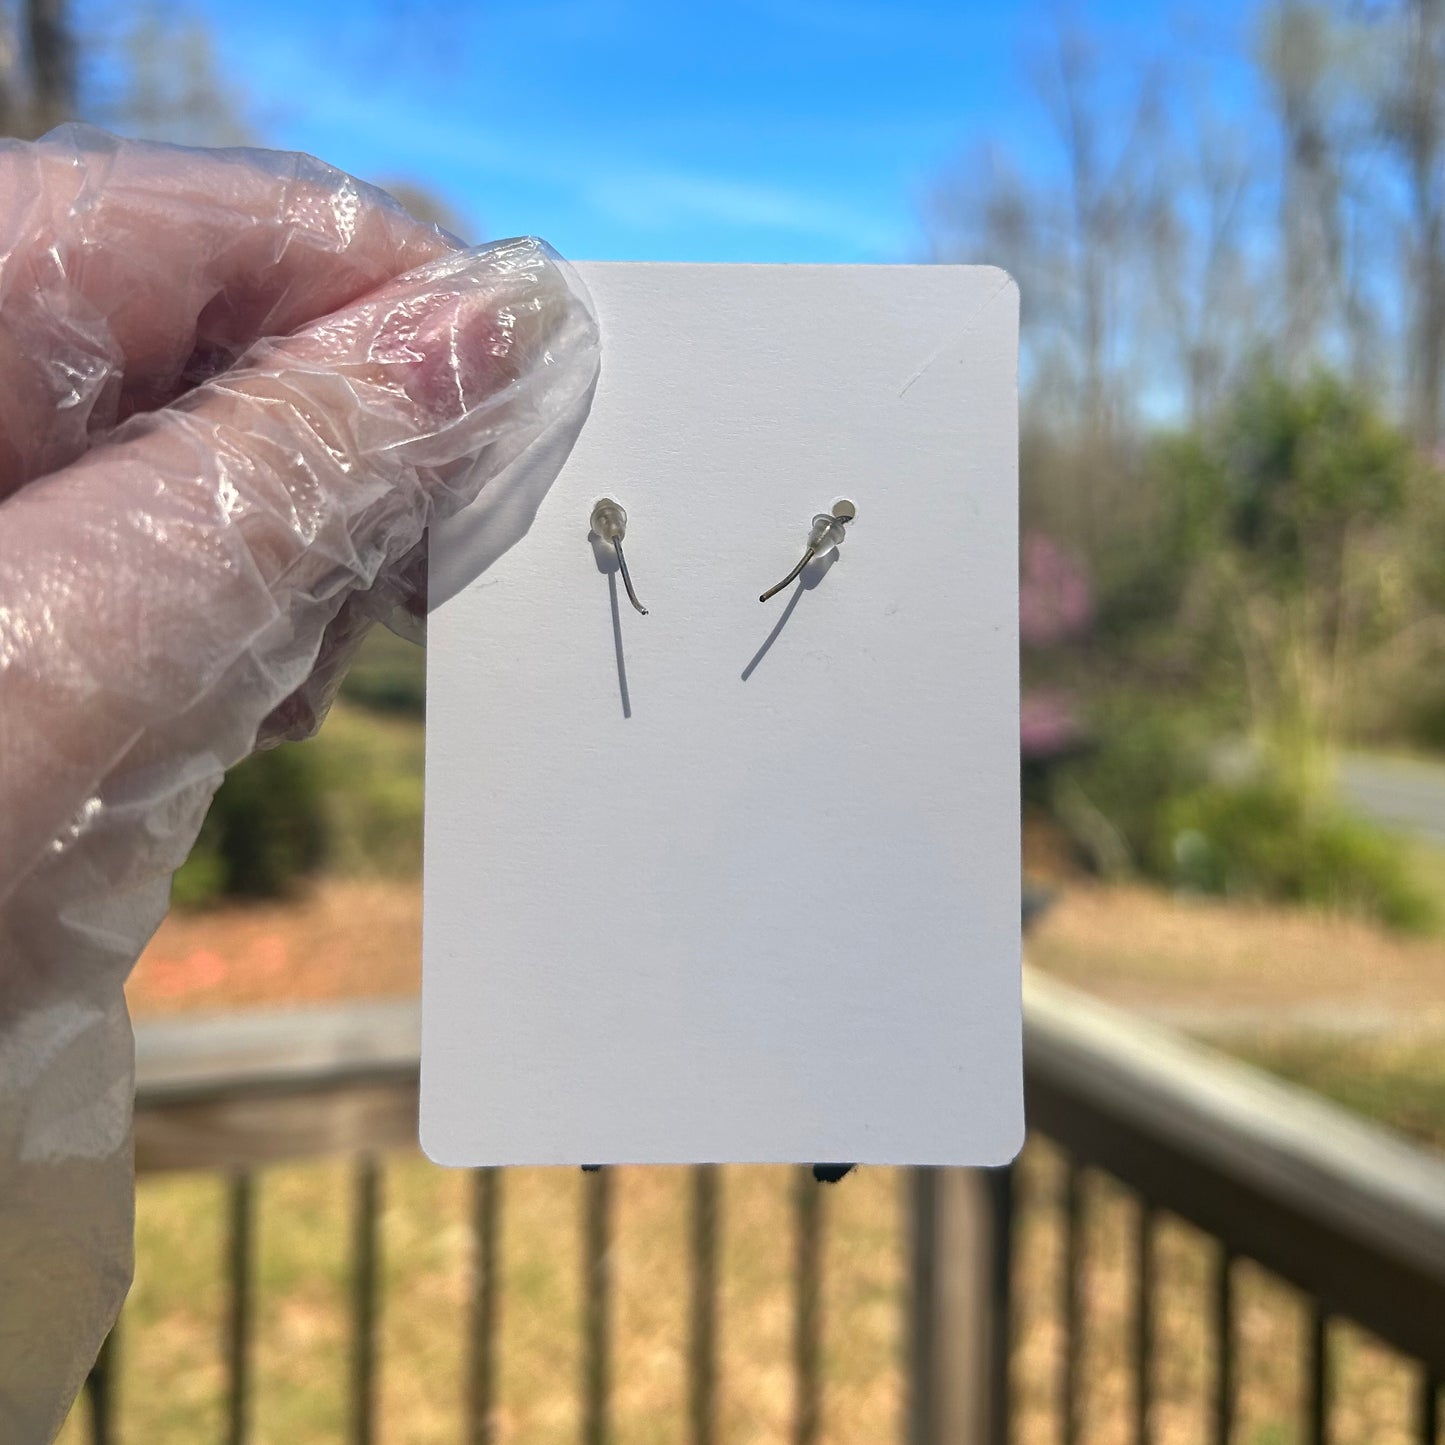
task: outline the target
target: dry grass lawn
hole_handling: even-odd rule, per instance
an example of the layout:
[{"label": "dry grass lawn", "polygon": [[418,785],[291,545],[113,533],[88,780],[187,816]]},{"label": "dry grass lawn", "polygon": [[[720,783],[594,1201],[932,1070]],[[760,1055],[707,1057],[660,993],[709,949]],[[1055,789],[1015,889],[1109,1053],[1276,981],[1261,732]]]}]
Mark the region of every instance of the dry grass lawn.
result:
[{"label": "dry grass lawn", "polygon": [[1331,1003],[1415,1016],[1435,1014],[1445,1024],[1445,936],[1407,937],[1360,919],[1268,905],[1172,896],[1140,886],[1066,885],[1029,940],[1028,959],[1048,972],[1100,996],[1130,1007],[1179,1006],[1287,1009]]},{"label": "dry grass lawn", "polygon": [[[1429,1017],[1441,1004],[1445,941],[1400,939],[1366,925],[1281,910],[1173,900],[1134,888],[1070,887],[1029,946],[1035,964],[1119,1003],[1155,1008],[1290,1007],[1330,1001]],[[168,920],[137,970],[129,994],[137,1016],[416,991],[420,898],[415,883],[327,881],[299,906],[243,906]],[[343,1161],[270,1170],[261,1182],[253,1439],[260,1445],[307,1445],[344,1439],[349,1170]],[[125,1445],[187,1445],[222,1438],[222,1184],[210,1176],[145,1179],[139,1193],[137,1284],[126,1314],[122,1384]],[[471,1272],[467,1177],[403,1156],[386,1168],[380,1441],[419,1445],[460,1439],[463,1343]],[[515,1170],[505,1175],[499,1441],[538,1445],[578,1438],[581,1175],[574,1171]],[[906,1237],[902,1179],[892,1170],[867,1170],[826,1193],[825,1440],[831,1445],[875,1445],[900,1438]],[[686,1441],[687,1171],[633,1168],[616,1173],[614,1439],[632,1445]],[[790,1439],[791,1176],[786,1170],[729,1168],[723,1174],[722,1408],[717,1440],[737,1445]],[[1087,1445],[1124,1445],[1130,1438],[1131,1199],[1108,1179],[1089,1179],[1084,1389]],[[1024,1159],[1015,1376],[1021,1445],[1057,1438],[1060,1160],[1045,1143],[1032,1144]],[[1213,1364],[1204,1330],[1211,1245],[1179,1221],[1165,1221],[1161,1238],[1157,1439],[1164,1445],[1204,1440]],[[1240,1322],[1238,1445],[1287,1445],[1298,1440],[1305,1318],[1301,1300],[1247,1263],[1237,1275]],[[1346,1329],[1335,1336],[1338,1406],[1333,1445],[1401,1445],[1410,1438],[1411,1369]],[[1351,1102],[1445,1140],[1445,1092],[1413,1096],[1413,1117],[1394,1091]],[[1338,1084],[1343,1045],[1280,1066]],[[1268,1041],[1236,1045],[1270,1062]],[[84,1439],[78,1418],[62,1438],[65,1445]],[[1352,1067],[1370,1082],[1372,1064],[1364,1057]]]}]

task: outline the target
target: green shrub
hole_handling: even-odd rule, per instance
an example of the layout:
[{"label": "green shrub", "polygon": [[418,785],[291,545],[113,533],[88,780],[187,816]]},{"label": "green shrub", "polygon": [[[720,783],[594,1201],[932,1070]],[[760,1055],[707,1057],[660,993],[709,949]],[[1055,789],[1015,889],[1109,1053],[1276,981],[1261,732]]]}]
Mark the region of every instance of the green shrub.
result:
[{"label": "green shrub", "polygon": [[320,774],[309,744],[291,744],[256,754],[232,769],[218,790],[194,850],[173,881],[172,897],[177,906],[199,907],[224,897],[273,898],[288,896],[324,863],[328,850],[327,818]]},{"label": "green shrub", "polygon": [[201,907],[227,897],[284,897],[320,868],[344,876],[414,877],[419,873],[422,841],[424,733],[416,719],[367,711],[342,701],[335,707],[316,738],[257,755],[236,767],[220,788],[194,851],[173,882],[172,901],[179,907]]},{"label": "green shrub", "polygon": [[422,717],[425,709],[426,659],[423,649],[379,627],[368,634],[351,665],[340,690],[340,697],[373,711]]},{"label": "green shrub", "polygon": [[339,873],[352,876],[415,877],[420,871],[423,823],[424,730],[414,719],[359,710],[343,702],[333,711],[314,743],[325,792],[333,849],[328,864]]},{"label": "green shrub", "polygon": [[1415,876],[1405,842],[1349,814],[1305,782],[1303,769],[1291,774],[1238,750],[1220,749],[1218,722],[1201,708],[1136,695],[1119,698],[1093,716],[1091,755],[1060,770],[1050,784],[1049,806],[1086,860],[1101,874],[1141,876],[1171,886],[1220,896],[1303,903],[1377,918],[1395,927],[1414,930],[1433,925],[1437,910]]},{"label": "green shrub", "polygon": [[382,875],[394,877],[416,876],[420,869],[423,827],[423,789],[420,777],[390,772],[372,763],[339,781],[330,795],[330,812],[334,822],[336,871],[353,876]]},{"label": "green shrub", "polygon": [[1048,782],[1048,804],[1089,864],[1103,874],[1137,873],[1157,878],[1168,872],[1168,845],[1160,830],[1160,806],[1165,800],[1203,785],[1209,777],[1209,727],[1201,713],[1183,706],[1161,706],[1157,700],[1142,695],[1121,695],[1092,713],[1089,723],[1090,751],[1079,761],[1063,768]]},{"label": "green shrub", "polygon": [[1434,752],[1445,753],[1445,686],[1431,686],[1426,682],[1415,700],[1407,708],[1406,738],[1416,746]]},{"label": "green shrub", "polygon": [[216,848],[214,838],[204,831],[186,861],[173,877],[171,891],[171,905],[177,909],[194,910],[213,905],[225,896],[225,868]]},{"label": "green shrub", "polygon": [[1401,929],[1422,929],[1434,922],[1434,906],[1412,875],[1407,854],[1398,839],[1334,806],[1315,804],[1277,779],[1262,777],[1233,785],[1210,785],[1167,801],[1160,820],[1169,842],[1172,880],[1179,885],[1226,896],[1294,901],[1375,917]]}]

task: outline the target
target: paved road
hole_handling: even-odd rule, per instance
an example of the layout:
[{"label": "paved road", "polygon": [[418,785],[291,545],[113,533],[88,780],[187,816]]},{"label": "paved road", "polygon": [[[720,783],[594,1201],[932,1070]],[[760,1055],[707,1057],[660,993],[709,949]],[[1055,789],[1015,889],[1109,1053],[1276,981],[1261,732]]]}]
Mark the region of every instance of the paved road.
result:
[{"label": "paved road", "polygon": [[1358,753],[1346,755],[1340,765],[1340,785],[1344,801],[1361,813],[1384,826],[1418,833],[1445,848],[1445,764],[1413,759],[1398,759]]}]

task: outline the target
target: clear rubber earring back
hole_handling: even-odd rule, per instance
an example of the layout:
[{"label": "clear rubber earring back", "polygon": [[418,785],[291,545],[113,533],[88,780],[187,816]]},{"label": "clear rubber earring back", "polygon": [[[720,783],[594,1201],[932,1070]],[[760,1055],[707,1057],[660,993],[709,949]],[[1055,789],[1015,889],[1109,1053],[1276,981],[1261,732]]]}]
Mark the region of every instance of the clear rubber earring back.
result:
[{"label": "clear rubber earring back", "polygon": [[620,571],[629,600],[640,614],[647,615],[648,610],[640,603],[633,586],[622,545],[627,525],[627,513],[621,505],[609,497],[604,497],[595,504],[590,519],[591,530],[604,541],[612,545],[616,553]]},{"label": "clear rubber earring back", "polygon": [[796,580],[815,557],[824,556],[841,546],[846,537],[846,525],[855,519],[857,512],[855,504],[848,500],[838,500],[830,513],[821,513],[814,516],[805,552],[798,564],[778,583],[760,595],[759,602],[765,602]]}]

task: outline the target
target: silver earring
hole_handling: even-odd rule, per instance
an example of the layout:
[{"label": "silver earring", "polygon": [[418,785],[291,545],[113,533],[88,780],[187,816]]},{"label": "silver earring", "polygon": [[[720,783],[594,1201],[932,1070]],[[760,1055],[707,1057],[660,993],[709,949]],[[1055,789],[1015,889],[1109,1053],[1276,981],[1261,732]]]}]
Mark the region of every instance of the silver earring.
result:
[{"label": "silver earring", "polygon": [[807,549],[799,563],[777,584],[762,594],[759,602],[765,602],[796,580],[810,561],[819,556],[824,556],[839,547],[845,539],[845,526],[856,517],[856,507],[851,501],[841,500],[834,505],[831,513],[822,513],[815,515],[808,538]]},{"label": "silver earring", "polygon": [[622,542],[626,532],[627,514],[620,504],[610,498],[604,497],[595,504],[590,520],[591,529],[600,538],[613,546],[628,597],[635,609],[642,615],[647,615],[647,610],[637,598],[623,551]]}]

